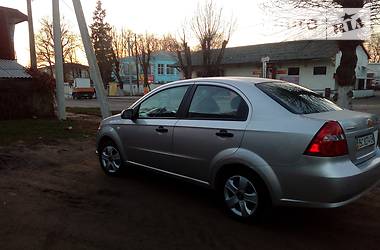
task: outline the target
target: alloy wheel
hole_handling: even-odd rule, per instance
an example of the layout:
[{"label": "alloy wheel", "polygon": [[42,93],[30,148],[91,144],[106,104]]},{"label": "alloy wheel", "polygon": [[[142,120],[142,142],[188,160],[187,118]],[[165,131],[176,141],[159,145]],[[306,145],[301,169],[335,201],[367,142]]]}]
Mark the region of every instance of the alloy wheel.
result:
[{"label": "alloy wheel", "polygon": [[247,178],[243,176],[238,175],[234,175],[226,180],[224,188],[224,199],[225,203],[230,211],[235,215],[239,217],[248,217],[252,215],[256,211],[258,204],[258,197],[256,189],[252,182]]},{"label": "alloy wheel", "polygon": [[104,169],[110,173],[115,173],[120,170],[121,164],[121,159],[119,151],[113,146],[109,145],[105,147],[104,148],[101,154],[101,163]]}]

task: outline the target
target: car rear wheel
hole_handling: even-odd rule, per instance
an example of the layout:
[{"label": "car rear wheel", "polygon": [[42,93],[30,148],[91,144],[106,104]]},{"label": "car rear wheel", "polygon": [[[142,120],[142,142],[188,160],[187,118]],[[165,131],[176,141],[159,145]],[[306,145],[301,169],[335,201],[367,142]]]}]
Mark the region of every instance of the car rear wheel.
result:
[{"label": "car rear wheel", "polygon": [[106,174],[115,176],[120,174],[122,171],[124,166],[124,162],[117,146],[111,141],[106,141],[101,147],[99,153],[99,158],[100,164],[102,168]]},{"label": "car rear wheel", "polygon": [[235,218],[242,221],[254,221],[258,219],[263,215],[264,211],[270,209],[270,204],[268,194],[260,179],[254,175],[243,171],[236,173],[227,176],[224,180],[223,185],[221,189],[222,196],[225,208],[230,215]]}]

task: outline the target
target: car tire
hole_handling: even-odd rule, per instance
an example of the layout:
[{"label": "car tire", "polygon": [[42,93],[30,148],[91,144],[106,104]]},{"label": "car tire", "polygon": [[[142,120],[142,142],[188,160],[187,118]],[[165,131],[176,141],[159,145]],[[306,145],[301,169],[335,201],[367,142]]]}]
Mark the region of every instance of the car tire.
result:
[{"label": "car tire", "polygon": [[220,183],[218,190],[221,200],[223,203],[224,208],[231,217],[243,222],[258,222],[268,215],[271,210],[271,201],[269,193],[263,181],[259,177],[258,175],[248,170],[239,170],[241,171],[236,171],[226,174]]},{"label": "car tire", "polygon": [[99,150],[99,162],[101,167],[106,174],[112,176],[119,176],[123,171],[125,167],[125,163],[123,158],[118,147],[117,146],[114,142],[110,140],[106,140],[100,145]]}]

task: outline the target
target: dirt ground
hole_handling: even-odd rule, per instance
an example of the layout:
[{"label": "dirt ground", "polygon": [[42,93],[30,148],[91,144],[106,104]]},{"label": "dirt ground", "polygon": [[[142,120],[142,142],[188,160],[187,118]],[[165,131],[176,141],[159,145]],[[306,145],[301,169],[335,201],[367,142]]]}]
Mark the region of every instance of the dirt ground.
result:
[{"label": "dirt ground", "polygon": [[135,168],[130,170],[122,177],[107,177],[100,168],[95,153],[94,138],[83,140],[62,140],[46,143],[26,144],[20,143],[0,148],[0,249],[255,249],[380,249],[380,185],[357,201],[344,207],[331,209],[277,208],[266,222],[257,225],[243,224],[235,221],[226,216],[211,191],[164,176],[154,174]]}]

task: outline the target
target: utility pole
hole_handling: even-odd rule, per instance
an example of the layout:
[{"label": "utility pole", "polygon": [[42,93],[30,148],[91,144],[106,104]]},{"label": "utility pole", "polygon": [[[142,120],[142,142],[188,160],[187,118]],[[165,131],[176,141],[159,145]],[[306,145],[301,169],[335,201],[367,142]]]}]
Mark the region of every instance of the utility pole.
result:
[{"label": "utility pole", "polygon": [[135,49],[135,59],[136,71],[137,91],[138,95],[140,93],[139,90],[139,79],[140,75],[139,66],[138,56],[137,41],[137,36],[135,33],[134,37],[135,45],[134,43]]},{"label": "utility pole", "polygon": [[61,37],[60,17],[59,6],[59,0],[53,0],[52,4],[53,10],[53,29],[54,41],[55,63],[55,68],[56,90],[57,99],[58,113],[58,118],[61,120],[66,120],[65,102],[64,91],[64,86],[63,63],[63,57]]},{"label": "utility pole", "polygon": [[268,63],[270,59],[267,55],[266,57],[261,58],[262,66],[262,78],[267,78],[267,63]]},{"label": "utility pole", "polygon": [[30,56],[30,58],[31,68],[35,70],[37,69],[36,53],[35,46],[34,30],[33,25],[32,9],[31,4],[31,0],[27,0],[27,6],[28,20],[29,38]]},{"label": "utility pole", "polygon": [[81,35],[82,41],[84,46],[87,59],[89,64],[90,74],[91,77],[94,82],[96,91],[96,96],[100,103],[100,107],[103,119],[111,115],[105,93],[103,81],[100,72],[97,62],[93,47],[91,43],[87,26],[83,12],[82,6],[80,0],[73,0],[73,4],[77,20]]},{"label": "utility pole", "polygon": [[[128,57],[132,57],[133,55],[131,45],[130,36],[129,34],[127,39],[128,51]],[[134,95],[133,94],[133,89],[132,84],[133,84],[132,80],[133,78],[130,73],[129,78],[129,82],[130,92],[130,96]],[[128,66],[126,67],[129,67],[129,63]]]}]

